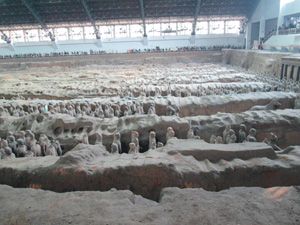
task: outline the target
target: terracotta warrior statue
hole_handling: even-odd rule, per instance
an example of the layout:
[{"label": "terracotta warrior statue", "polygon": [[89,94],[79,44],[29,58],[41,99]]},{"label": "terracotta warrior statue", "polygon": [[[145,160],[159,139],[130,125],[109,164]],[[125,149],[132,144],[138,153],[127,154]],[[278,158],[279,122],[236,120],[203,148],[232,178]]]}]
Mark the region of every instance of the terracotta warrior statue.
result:
[{"label": "terracotta warrior statue", "polygon": [[168,127],[167,130],[166,138],[166,142],[168,142],[168,140],[169,140],[175,136],[175,133],[172,127]]},{"label": "terracotta warrior statue", "polygon": [[148,149],[156,149],[156,133],[153,131],[151,131],[149,135],[149,145]]},{"label": "terracotta warrior statue", "polygon": [[139,152],[140,146],[139,145],[139,141],[138,136],[139,138],[139,133],[136,131],[132,131],[131,136],[131,143],[134,143],[135,145],[136,151]]},{"label": "terracotta warrior statue", "polygon": [[250,142],[256,142],[256,136],[255,138],[256,134],[256,129],[252,128],[251,128],[249,132],[249,135],[247,137],[247,141]]},{"label": "terracotta warrior statue", "polygon": [[230,125],[226,125],[225,130],[223,132],[223,142],[226,143],[227,137],[229,135],[229,131],[231,128],[231,126]]},{"label": "terracotta warrior statue", "polygon": [[129,147],[130,148],[128,154],[137,154],[139,152],[135,144],[136,143],[131,143],[130,142]]},{"label": "terracotta warrior statue", "polygon": [[273,149],[273,150],[277,151],[281,151],[282,149],[277,145],[278,141],[278,138],[275,134],[271,133],[270,142],[269,140],[268,145],[270,145]]},{"label": "terracotta warrior statue", "polygon": [[240,143],[244,143],[242,142],[246,141],[246,135],[245,130],[246,132],[246,126],[244,124],[240,124],[240,128],[239,132],[238,141]]},{"label": "terracotta warrior statue", "polygon": [[[118,153],[122,154],[121,140],[120,142],[121,138],[121,137],[120,133],[115,133],[114,136],[113,144],[116,144],[117,145]],[[111,148],[114,148],[114,152],[115,150],[115,146]]]}]

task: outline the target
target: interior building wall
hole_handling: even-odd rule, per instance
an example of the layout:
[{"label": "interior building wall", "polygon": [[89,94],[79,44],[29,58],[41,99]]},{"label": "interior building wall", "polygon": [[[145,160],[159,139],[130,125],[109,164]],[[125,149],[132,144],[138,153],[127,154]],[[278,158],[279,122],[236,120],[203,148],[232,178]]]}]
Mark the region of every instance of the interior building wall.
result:
[{"label": "interior building wall", "polygon": [[0,55],[28,54],[29,53],[39,53],[43,54],[47,53],[69,51],[67,52],[80,51],[85,51],[89,53],[90,50],[111,52],[118,53],[124,53],[131,49],[141,49],[142,52],[144,49],[160,47],[161,48],[172,48],[188,46],[203,46],[207,47],[224,45],[225,46],[229,45],[236,46],[244,46],[244,42],[245,38],[244,34],[218,34],[214,35],[211,34],[207,35],[197,35],[194,44],[191,40],[191,35],[180,36],[176,36],[148,37],[148,43],[145,45],[142,38],[126,38],[104,39],[102,41],[102,47],[97,46],[96,40],[79,40],[57,41],[58,50],[57,48],[56,51],[50,41],[44,42],[33,42],[13,43],[13,49],[7,44],[0,44]]},{"label": "interior building wall", "polygon": [[[259,37],[265,37],[268,35],[269,31],[273,29],[272,27],[278,27],[282,25],[286,16],[295,14],[300,13],[300,0],[261,0],[261,1],[254,13],[251,19],[249,20],[247,28],[246,41],[246,48],[249,49],[252,47],[252,39],[253,35],[251,34],[252,30],[252,26],[259,22],[265,24],[265,26],[260,26],[260,33]],[[269,49],[273,46],[280,48],[286,46],[288,49],[291,46],[295,46],[300,45],[298,41],[300,37],[299,33],[298,35],[282,35],[282,37],[278,36],[272,37],[264,43],[264,49]],[[277,18],[277,22],[275,22],[275,18]]]},{"label": "interior building wall", "polygon": [[260,22],[255,22],[257,23],[252,23],[251,30],[251,45],[253,45],[255,40],[258,40],[259,36],[260,24]]},{"label": "interior building wall", "polygon": [[278,18],[272,18],[274,19],[270,19],[266,20],[265,27],[265,32],[266,36],[271,32],[272,32],[273,29],[274,31],[277,26]]},{"label": "interior building wall", "polygon": [[[253,38],[252,31],[252,26],[254,26],[258,23],[260,23],[263,25],[267,21],[271,19],[278,18],[279,13],[280,9],[280,0],[261,0],[258,6],[253,14],[251,18],[248,22],[246,38],[246,48],[250,49],[252,47],[253,43],[252,36]],[[264,36],[268,34],[266,30],[265,31],[266,26],[265,24],[265,26],[261,26],[259,27],[264,29],[260,31],[263,35]]]}]

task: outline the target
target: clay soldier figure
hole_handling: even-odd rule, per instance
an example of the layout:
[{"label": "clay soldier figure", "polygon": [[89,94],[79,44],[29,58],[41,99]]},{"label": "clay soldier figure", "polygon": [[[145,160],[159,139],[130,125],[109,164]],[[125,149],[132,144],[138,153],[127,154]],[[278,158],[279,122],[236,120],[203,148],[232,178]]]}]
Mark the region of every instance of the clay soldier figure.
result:
[{"label": "clay soldier figure", "polygon": [[116,143],[112,143],[111,149],[111,153],[114,154],[118,154],[119,153],[118,146]]},{"label": "clay soldier figure", "polygon": [[105,105],[104,108],[104,114],[105,118],[111,118],[110,111],[108,105]]},{"label": "clay soldier figure", "polygon": [[120,107],[119,105],[116,105],[115,109],[115,113],[114,111],[116,117],[120,117],[121,116],[121,112]]},{"label": "clay soldier figure", "polygon": [[85,134],[84,133],[82,140],[83,145],[84,144],[89,145],[88,136]]},{"label": "clay soldier figure", "polygon": [[134,100],[130,106],[130,110],[131,109],[133,115],[136,113],[137,109],[136,103]]},{"label": "clay soldier figure", "polygon": [[[28,149],[25,153],[25,157],[34,157],[35,156],[33,152],[29,150]],[[25,147],[26,147],[26,146],[25,145]]]},{"label": "clay soldier figure", "polygon": [[110,117],[108,118],[113,118],[115,114],[115,112],[112,106],[111,105],[110,103],[109,105]]},{"label": "clay soldier figure", "polygon": [[226,125],[225,130],[223,132],[223,142],[226,143],[227,137],[229,135],[229,131],[231,128],[231,126],[230,125]]},{"label": "clay soldier figure", "polygon": [[237,139],[235,134],[233,130],[231,130],[229,131],[230,139],[228,143],[228,144],[232,144],[236,143],[236,141]]},{"label": "clay soldier figure", "polygon": [[[71,115],[72,117],[76,117],[76,113],[72,106],[71,105],[67,106],[67,108],[70,116]],[[50,110],[50,112],[51,112],[51,111]]]},{"label": "clay soldier figure", "polygon": [[76,103],[75,108],[76,114],[82,114],[82,111],[79,103]]},{"label": "clay soldier figure", "polygon": [[244,124],[240,124],[239,136],[238,141],[239,143],[243,143],[246,139],[246,135],[245,130],[246,132],[246,126]]},{"label": "clay soldier figure", "polygon": [[149,147],[147,148],[152,149],[156,149],[156,135],[154,131],[151,131],[149,135]]},{"label": "clay soldier figure", "polygon": [[62,151],[61,146],[59,140],[53,140],[52,143],[53,146],[56,150],[58,156],[62,156]]},{"label": "clay soldier figure", "polygon": [[31,145],[32,145],[32,141],[35,140],[35,136],[32,132],[31,130],[26,130],[25,140],[25,144],[28,149],[30,149]]},{"label": "clay soldier figure", "polygon": [[187,139],[194,139],[194,133],[192,129],[190,128],[187,135]]},{"label": "clay soldier figure", "polygon": [[128,116],[131,115],[131,110],[130,112],[129,106],[126,106],[123,114],[124,116]]},{"label": "clay soldier figure", "polygon": [[17,142],[18,142],[17,153],[17,157],[25,157],[27,151],[27,147],[26,147],[23,139],[18,139]]},{"label": "clay soldier figure", "polygon": [[0,117],[3,117],[7,115],[7,114],[2,106],[0,106]]},{"label": "clay soldier figure", "polygon": [[256,134],[256,130],[253,128],[251,128],[249,132],[249,135],[247,137],[247,141],[250,142],[256,142],[256,136],[255,138]]},{"label": "clay soldier figure", "polygon": [[143,104],[141,101],[137,106],[137,112],[135,113],[140,114],[144,114],[143,105]]},{"label": "clay soldier figure", "polygon": [[15,154],[12,152],[11,148],[7,146],[7,147],[4,148],[5,155],[4,153],[3,159],[12,159],[16,158]]},{"label": "clay soldier figure", "polygon": [[100,106],[98,117],[102,119],[104,119],[105,118],[103,110],[102,110]]},{"label": "clay soldier figure", "polygon": [[140,149],[139,142],[139,138],[138,140],[139,134],[139,133],[135,131],[132,131],[131,136],[131,143],[134,143],[136,147],[137,151],[138,153],[139,151],[139,147]]},{"label": "clay soldier figure", "polygon": [[216,138],[216,142],[214,143],[219,144],[223,144],[223,140],[221,136],[219,136]]},{"label": "clay soldier figure", "polygon": [[160,148],[164,146],[162,142],[158,142],[157,144],[157,148]]},{"label": "clay soldier figure", "polygon": [[175,133],[172,127],[168,127],[167,130],[166,138],[166,142],[168,142],[168,140],[169,140],[175,136]]},{"label": "clay soldier figure", "polygon": [[147,112],[148,116],[150,114],[156,114],[155,105],[154,103],[151,103],[151,105],[149,109],[148,110],[148,114]]},{"label": "clay soldier figure", "polygon": [[102,139],[103,141],[102,134],[100,133],[96,133],[96,138],[95,145],[102,145]]},{"label": "clay soldier figure", "polygon": [[48,146],[47,147],[45,154],[46,156],[50,155],[51,156],[57,156],[57,153],[55,148],[52,144],[52,143]]},{"label": "clay soldier figure", "polygon": [[12,132],[8,132],[7,140],[8,144],[8,145],[12,150],[15,155],[17,155],[17,142],[15,141],[15,137],[14,137]]},{"label": "clay soldier figure", "polygon": [[234,130],[230,129],[229,131],[229,135],[227,137],[227,141],[226,139],[227,144],[231,144],[236,143],[237,139],[236,134],[235,136]]},{"label": "clay soldier figure", "polygon": [[269,141],[268,145],[270,145],[273,149],[275,151],[281,151],[282,149],[277,145],[278,141],[278,138],[275,134],[271,133],[270,141]]},{"label": "clay soldier figure", "polygon": [[135,144],[136,143],[131,143],[130,142],[129,147],[130,148],[128,154],[137,154],[138,152],[137,148]]},{"label": "clay soldier figure", "polygon": [[37,105],[33,106],[33,113],[39,114],[40,113],[37,106],[35,106]]},{"label": "clay soldier figure", "polygon": [[168,104],[166,109],[167,111],[166,116],[171,116],[175,114],[176,113],[176,109],[172,106],[170,101],[168,101]]},{"label": "clay soldier figure", "polygon": [[47,149],[50,144],[50,140],[48,138],[45,134],[41,134],[39,138],[39,143],[41,147],[42,155],[44,156],[46,155],[46,151]]},{"label": "clay soldier figure", "polygon": [[216,142],[216,138],[218,138],[214,135],[213,134],[210,138],[210,144],[215,144]]},{"label": "clay soldier figure", "polygon": [[294,109],[300,109],[300,95],[298,94],[296,99],[295,100],[295,104]]},{"label": "clay soldier figure", "polygon": [[[113,144],[116,144],[118,148],[118,153],[122,154],[121,141],[120,142],[121,138],[121,137],[120,133],[115,133],[114,136]],[[115,149],[115,146],[114,147]]]},{"label": "clay soldier figure", "polygon": [[0,154],[2,155],[2,159],[5,154],[5,152],[4,148],[8,146],[8,144],[6,140],[0,138]]},{"label": "clay soldier figure", "polygon": [[25,130],[24,132],[23,130],[19,132],[19,139],[23,139],[25,144],[25,133],[26,135]]}]

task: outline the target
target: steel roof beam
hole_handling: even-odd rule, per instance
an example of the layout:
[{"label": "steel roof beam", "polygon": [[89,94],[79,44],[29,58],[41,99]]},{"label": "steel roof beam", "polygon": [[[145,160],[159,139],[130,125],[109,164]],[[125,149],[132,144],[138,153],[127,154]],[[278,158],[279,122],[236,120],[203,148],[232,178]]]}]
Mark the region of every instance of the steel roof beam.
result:
[{"label": "steel roof beam", "polygon": [[144,4],[143,0],[140,0],[140,5],[142,17],[143,25],[144,34],[142,35],[145,37],[147,37],[146,29],[145,14],[144,8]]},{"label": "steel roof beam", "polygon": [[1,39],[5,41],[6,42],[8,43],[6,44],[10,44],[11,42],[10,38],[1,30],[0,31],[1,35]]},{"label": "steel roof beam", "polygon": [[194,20],[193,24],[192,31],[191,35],[195,35],[196,31],[195,33],[196,29],[197,21],[201,6],[201,1],[203,0],[197,0],[196,10],[194,16]]},{"label": "steel roof beam", "polygon": [[26,0],[21,0],[21,1],[26,8],[30,11],[31,14],[41,26],[43,30],[44,30],[49,33],[48,34],[48,35],[51,41],[55,41],[55,38],[51,31],[48,31],[48,29],[46,25],[42,20],[42,19],[39,15],[35,8]]},{"label": "steel roof beam", "polygon": [[92,25],[94,29],[94,32],[96,36],[96,39],[101,39],[99,31],[95,23],[95,20],[94,20],[90,10],[87,4],[86,0],[80,0],[80,1],[82,4],[85,10],[86,14],[87,14]]},{"label": "steel roof beam", "polygon": [[31,4],[28,3],[27,0],[21,0],[22,2],[30,12],[36,20],[37,20],[44,30],[48,29],[47,28],[45,24],[42,20],[40,16],[39,17],[38,13]]}]

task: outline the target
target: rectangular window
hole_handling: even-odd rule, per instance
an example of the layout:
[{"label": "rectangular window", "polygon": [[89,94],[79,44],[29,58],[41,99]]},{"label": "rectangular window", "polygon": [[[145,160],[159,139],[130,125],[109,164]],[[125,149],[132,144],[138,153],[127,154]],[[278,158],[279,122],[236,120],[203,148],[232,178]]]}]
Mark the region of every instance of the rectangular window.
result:
[{"label": "rectangular window", "polygon": [[192,32],[192,23],[185,22],[187,23],[178,23],[178,35],[190,35]]},{"label": "rectangular window", "polygon": [[100,36],[103,38],[114,38],[114,26],[100,26]]},{"label": "rectangular window", "polygon": [[225,24],[226,24],[225,31],[227,33],[231,33],[238,34],[240,30],[240,21],[226,21]]},{"label": "rectangular window", "polygon": [[176,23],[163,23],[162,26],[162,36],[165,36],[176,35]]},{"label": "rectangular window", "polygon": [[160,36],[160,34],[161,28],[160,23],[156,23],[154,24],[148,24],[146,25],[147,35],[150,36]]},{"label": "rectangular window", "polygon": [[54,33],[53,29],[49,29],[48,31],[42,30],[40,30],[40,41],[52,41],[50,39],[49,32],[52,32],[53,36],[54,35],[53,31]]},{"label": "rectangular window", "polygon": [[203,22],[198,22],[196,26],[196,34],[208,34],[208,22],[206,21],[201,21]]},{"label": "rectangular window", "polygon": [[130,25],[130,31],[131,33],[130,32],[130,37],[142,37],[143,35],[143,25],[141,24],[133,24],[135,25]]},{"label": "rectangular window", "polygon": [[11,37],[13,42],[24,42],[24,34],[23,30],[15,30],[11,32]]},{"label": "rectangular window", "polygon": [[95,39],[96,37],[94,32],[94,28],[91,26],[87,26],[89,27],[84,27],[84,31],[85,39]]},{"label": "rectangular window", "polygon": [[224,21],[210,21],[210,34],[224,34]]},{"label": "rectangular window", "polygon": [[124,38],[129,37],[129,25],[116,25],[115,28],[115,37],[118,38]]},{"label": "rectangular window", "polygon": [[70,29],[69,27],[69,31],[70,39],[73,40],[78,40],[83,39],[83,31],[82,27],[71,27]]},{"label": "rectangular window", "polygon": [[39,41],[39,39],[38,34],[39,36],[38,31],[37,29],[32,29],[34,30],[25,30],[25,40],[28,42],[35,41]]},{"label": "rectangular window", "polygon": [[66,28],[56,28],[55,31],[55,36],[56,40],[68,40],[68,29]]}]

